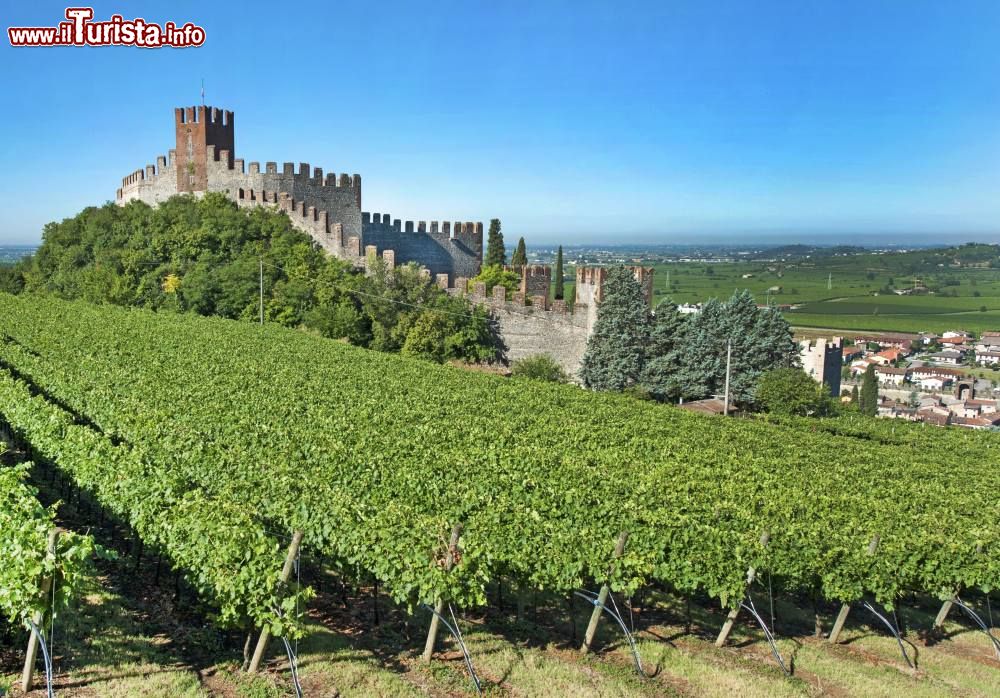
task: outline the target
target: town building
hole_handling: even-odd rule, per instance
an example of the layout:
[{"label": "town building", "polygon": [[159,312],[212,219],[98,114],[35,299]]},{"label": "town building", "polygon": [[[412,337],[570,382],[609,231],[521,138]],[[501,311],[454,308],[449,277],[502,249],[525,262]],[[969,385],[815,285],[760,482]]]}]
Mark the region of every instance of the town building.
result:
[{"label": "town building", "polygon": [[831,341],[824,338],[800,341],[800,358],[803,370],[818,382],[826,385],[830,392],[831,396],[839,396],[840,392],[843,349],[842,337],[834,337]]}]

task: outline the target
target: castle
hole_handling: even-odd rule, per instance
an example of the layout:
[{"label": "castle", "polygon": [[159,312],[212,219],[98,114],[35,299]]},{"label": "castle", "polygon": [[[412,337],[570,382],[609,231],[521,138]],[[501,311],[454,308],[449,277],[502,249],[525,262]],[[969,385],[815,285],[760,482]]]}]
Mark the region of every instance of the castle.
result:
[{"label": "castle", "polygon": [[[414,262],[442,288],[455,295],[469,296],[471,302],[487,305],[498,322],[512,360],[547,352],[575,377],[596,319],[607,270],[602,268],[577,267],[576,302],[572,309],[562,300],[550,301],[551,267],[530,264],[520,269],[520,289],[508,300],[504,286],[496,286],[487,299],[485,283],[469,283],[480,272],[483,252],[483,223],[476,222],[401,221],[387,214],[362,212],[361,175],[328,174],[305,163],[284,163],[280,171],[276,162],[249,162],[235,157],[234,113],[213,107],[201,106],[174,109],[175,147],[165,156],[125,177],[115,195],[118,206],[137,200],[154,206],[178,194],[225,193],[241,207],[274,206],[287,213],[294,227],[310,236],[316,244],[329,253],[364,269],[372,258],[380,257],[389,267]],[[653,268],[633,267],[632,272],[643,288],[647,303],[652,303]]]},{"label": "castle", "polygon": [[124,178],[115,198],[120,206],[137,199],[153,206],[175,195],[185,193],[222,192],[242,206],[276,206],[287,212],[294,226],[312,237],[326,252],[362,267],[374,256],[381,256],[389,266],[414,262],[435,276],[438,283],[451,288],[458,277],[472,278],[480,271],[483,249],[483,223],[402,221],[387,214],[362,212],[361,175],[326,173],[305,163],[284,163],[280,171],[276,162],[267,162],[264,166],[235,157],[234,113],[213,107],[203,106],[174,109],[175,149]]}]

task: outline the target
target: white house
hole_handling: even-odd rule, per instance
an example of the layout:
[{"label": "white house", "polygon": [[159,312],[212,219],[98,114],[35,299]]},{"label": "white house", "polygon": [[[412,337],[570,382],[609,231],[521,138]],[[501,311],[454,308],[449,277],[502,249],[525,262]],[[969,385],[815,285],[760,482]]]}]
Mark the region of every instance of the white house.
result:
[{"label": "white house", "polygon": [[877,366],[875,370],[877,378],[882,385],[891,386],[902,386],[907,376],[907,369],[903,368],[898,368],[882,365],[884,366]]},{"label": "white house", "polygon": [[919,385],[923,390],[939,391],[952,384],[953,380],[952,378],[943,376],[927,376],[919,379]]},{"label": "white house", "polygon": [[985,349],[977,348],[975,352],[975,359],[977,363],[985,365],[995,365],[1000,363],[1000,349],[996,350]]}]

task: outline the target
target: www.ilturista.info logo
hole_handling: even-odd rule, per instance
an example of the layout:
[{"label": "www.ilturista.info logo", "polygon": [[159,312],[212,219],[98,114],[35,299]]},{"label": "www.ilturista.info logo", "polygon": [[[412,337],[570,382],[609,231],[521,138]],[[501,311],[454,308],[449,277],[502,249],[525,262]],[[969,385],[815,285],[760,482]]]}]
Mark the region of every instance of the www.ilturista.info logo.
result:
[{"label": "www.ilturista.info logo", "polygon": [[162,25],[147,22],[141,18],[126,20],[120,15],[112,15],[108,21],[93,22],[93,9],[88,7],[72,7],[65,10],[66,21],[54,27],[11,27],[7,30],[10,43],[14,47],[29,46],[133,46],[148,48],[171,47],[175,48],[196,47],[204,43],[206,36],[204,29],[189,22],[181,26],[169,21]]}]

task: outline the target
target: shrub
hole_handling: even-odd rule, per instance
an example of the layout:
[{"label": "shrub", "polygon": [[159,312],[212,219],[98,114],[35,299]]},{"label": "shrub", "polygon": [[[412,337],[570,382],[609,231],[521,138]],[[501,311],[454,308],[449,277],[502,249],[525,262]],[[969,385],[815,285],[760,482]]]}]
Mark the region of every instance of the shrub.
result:
[{"label": "shrub", "polygon": [[512,366],[512,375],[521,378],[526,378],[550,382],[565,383],[569,382],[569,377],[553,357],[547,354],[539,354],[515,361]]}]

